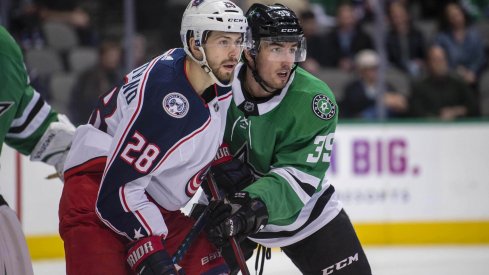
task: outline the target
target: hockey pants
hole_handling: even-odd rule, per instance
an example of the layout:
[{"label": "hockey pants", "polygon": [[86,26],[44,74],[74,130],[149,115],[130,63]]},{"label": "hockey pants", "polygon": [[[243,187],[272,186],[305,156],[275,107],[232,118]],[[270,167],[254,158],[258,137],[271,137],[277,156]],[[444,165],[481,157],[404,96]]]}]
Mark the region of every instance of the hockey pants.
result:
[{"label": "hockey pants", "polygon": [[[126,253],[128,240],[114,232],[103,223],[99,219],[95,212],[96,199],[102,175],[101,171],[96,173],[78,173],[65,180],[59,211],[60,224],[59,228],[60,234],[64,242],[67,275],[104,275],[108,274],[115,275],[127,275],[132,273],[126,261]],[[208,241],[204,231],[191,245],[184,257],[179,264],[184,270],[186,275],[207,274],[216,274],[216,270],[228,270],[220,251]],[[164,219],[168,227],[169,233],[165,240],[165,244],[169,253],[173,255],[194,223],[194,220],[177,211],[170,212],[160,208]]]}]

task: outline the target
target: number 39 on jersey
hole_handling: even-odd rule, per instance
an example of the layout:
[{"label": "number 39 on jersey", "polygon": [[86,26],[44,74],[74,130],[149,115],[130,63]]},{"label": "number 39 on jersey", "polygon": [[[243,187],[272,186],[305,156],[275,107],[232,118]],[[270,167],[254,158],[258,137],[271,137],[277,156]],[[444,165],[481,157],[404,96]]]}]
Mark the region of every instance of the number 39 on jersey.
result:
[{"label": "number 39 on jersey", "polygon": [[319,161],[326,162],[330,162],[333,145],[334,137],[334,133],[331,133],[325,136],[316,136],[314,143],[316,146],[314,152],[310,154],[308,154],[307,158],[307,162],[310,163],[316,163]]}]

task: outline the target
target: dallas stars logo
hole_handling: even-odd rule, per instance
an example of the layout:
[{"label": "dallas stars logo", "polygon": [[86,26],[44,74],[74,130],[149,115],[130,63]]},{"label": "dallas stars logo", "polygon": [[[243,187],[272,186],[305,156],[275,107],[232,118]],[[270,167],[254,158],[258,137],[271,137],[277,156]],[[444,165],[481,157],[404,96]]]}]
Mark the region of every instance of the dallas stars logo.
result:
[{"label": "dallas stars logo", "polygon": [[15,103],[13,102],[0,102],[0,117]]},{"label": "dallas stars logo", "polygon": [[329,119],[333,118],[336,113],[336,105],[326,96],[322,94],[318,94],[313,98],[312,107],[314,113],[320,118],[324,120],[329,120]]}]

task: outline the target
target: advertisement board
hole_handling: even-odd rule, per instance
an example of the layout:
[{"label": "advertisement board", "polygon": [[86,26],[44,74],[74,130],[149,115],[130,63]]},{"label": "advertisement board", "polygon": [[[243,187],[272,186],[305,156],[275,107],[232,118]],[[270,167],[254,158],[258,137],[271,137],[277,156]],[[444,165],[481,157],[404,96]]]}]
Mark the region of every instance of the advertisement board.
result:
[{"label": "advertisement board", "polygon": [[[345,208],[354,224],[361,241],[365,244],[441,244],[456,243],[460,244],[489,243],[489,137],[489,123],[402,123],[362,124],[339,124],[336,132],[330,168],[327,174],[330,183],[334,185]],[[24,155],[17,166],[17,153],[5,145],[0,159],[0,191],[12,208],[19,210],[31,253],[33,258],[58,257],[63,255],[62,243],[58,236],[58,205],[63,185],[59,179],[47,180],[46,176],[54,172],[54,168],[44,164],[31,162]]]}]

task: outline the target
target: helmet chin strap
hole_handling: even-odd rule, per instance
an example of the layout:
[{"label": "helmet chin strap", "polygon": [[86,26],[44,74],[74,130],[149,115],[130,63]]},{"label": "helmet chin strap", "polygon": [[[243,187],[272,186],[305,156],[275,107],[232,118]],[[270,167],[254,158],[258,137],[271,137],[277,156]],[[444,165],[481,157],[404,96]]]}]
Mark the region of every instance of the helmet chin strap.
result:
[{"label": "helmet chin strap", "polygon": [[255,57],[252,55],[253,60],[255,64],[254,68],[252,67],[250,63],[246,57],[244,58],[243,59],[244,62],[251,71],[253,76],[255,80],[266,93],[273,94],[277,93],[280,90],[269,90],[266,86],[270,87],[271,86],[267,84],[259,74],[258,69],[257,71],[256,61]]},{"label": "helmet chin strap", "polygon": [[199,47],[199,49],[201,52],[203,56],[203,57],[202,61],[198,62],[202,69],[210,75],[211,77],[219,86],[224,87],[230,87],[232,84],[231,80],[230,82],[226,84],[222,83],[213,72],[207,61],[205,52],[203,48],[204,47]]},{"label": "helmet chin strap", "polygon": [[200,46],[198,48],[201,53],[202,53],[204,59],[200,60],[196,59],[189,49],[185,48],[184,50],[186,51],[188,56],[194,61],[199,64],[202,69],[207,73],[209,74],[216,84],[222,87],[230,87],[232,83],[230,80],[229,83],[225,84],[220,81],[215,75],[209,65],[207,61],[206,56],[204,49]]}]

